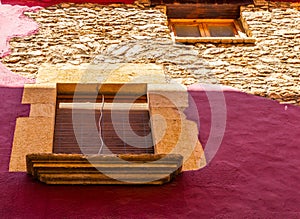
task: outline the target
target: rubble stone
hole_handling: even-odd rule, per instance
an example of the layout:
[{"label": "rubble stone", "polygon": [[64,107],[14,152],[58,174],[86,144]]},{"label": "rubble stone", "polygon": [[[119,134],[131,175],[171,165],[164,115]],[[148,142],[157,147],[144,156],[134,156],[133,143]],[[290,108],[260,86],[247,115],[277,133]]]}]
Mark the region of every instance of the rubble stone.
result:
[{"label": "rubble stone", "polygon": [[36,78],[40,64],[68,64],[79,65],[88,63],[95,64],[103,62],[108,63],[150,63],[163,64],[167,79],[187,85],[195,83],[216,83],[231,86],[246,92],[270,98],[286,103],[300,104],[299,92],[300,82],[299,76],[300,72],[300,5],[296,3],[274,2],[256,0],[255,5],[241,6],[241,20],[249,36],[256,39],[255,44],[224,44],[198,43],[191,45],[175,44],[172,40],[168,26],[164,7],[149,7],[149,1],[145,0],[131,5],[114,4],[110,5],[82,4],[65,3],[49,7],[36,12],[26,12],[27,16],[38,22],[40,27],[38,33],[24,38],[13,38],[10,42],[12,53],[8,56],[0,59],[9,69],[16,73],[29,78]]}]

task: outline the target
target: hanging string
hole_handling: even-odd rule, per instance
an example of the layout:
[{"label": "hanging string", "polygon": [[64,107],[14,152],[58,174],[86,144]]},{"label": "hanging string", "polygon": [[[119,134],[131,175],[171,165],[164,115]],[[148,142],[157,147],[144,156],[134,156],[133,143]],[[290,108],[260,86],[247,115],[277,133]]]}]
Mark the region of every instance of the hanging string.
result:
[{"label": "hanging string", "polygon": [[102,152],[104,144],[102,133],[102,120],[103,116],[104,100],[104,95],[102,94],[101,93],[102,97],[102,103],[100,109],[100,116],[98,122],[98,124],[99,132],[98,132],[100,140],[100,147],[98,153],[98,154],[102,154]]}]

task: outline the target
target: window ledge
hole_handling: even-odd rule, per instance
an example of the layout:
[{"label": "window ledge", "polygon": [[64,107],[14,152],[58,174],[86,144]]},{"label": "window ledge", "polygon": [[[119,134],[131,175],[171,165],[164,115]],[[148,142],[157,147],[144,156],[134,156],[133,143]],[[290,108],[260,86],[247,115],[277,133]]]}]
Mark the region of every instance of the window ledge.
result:
[{"label": "window ledge", "polygon": [[27,173],[31,175],[38,180],[47,184],[68,184],[70,185],[81,184],[145,184],[160,185],[169,182],[179,174],[180,174],[183,162],[183,156],[178,154],[144,154],[136,155],[132,154],[114,155],[95,155],[87,156],[79,154],[66,154],[38,153],[36,154],[29,154],[26,156],[27,164]]},{"label": "window ledge", "polygon": [[229,44],[254,44],[256,41],[256,39],[251,37],[242,38],[230,37],[200,37],[202,38],[196,37],[175,37],[175,42],[184,43],[204,43]]}]

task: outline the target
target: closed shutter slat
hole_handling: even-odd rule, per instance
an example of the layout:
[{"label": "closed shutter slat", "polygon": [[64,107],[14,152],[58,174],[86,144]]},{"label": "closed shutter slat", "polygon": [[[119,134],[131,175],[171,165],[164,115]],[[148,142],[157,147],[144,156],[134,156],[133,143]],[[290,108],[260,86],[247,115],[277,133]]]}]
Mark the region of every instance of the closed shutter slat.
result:
[{"label": "closed shutter slat", "polygon": [[[102,152],[104,154],[135,154],[154,153],[154,149],[151,134],[151,129],[149,123],[149,114],[148,110],[121,110],[115,109],[111,110],[105,109],[102,113],[102,118],[101,127],[103,140],[104,144]],[[98,153],[101,143],[99,136],[98,122],[100,115],[100,109],[90,110],[92,109],[77,109],[72,111],[72,109],[59,108],[59,103],[70,103],[74,100],[72,95],[59,95],[57,102],[57,107],[55,129],[53,153],[76,153],[94,154]],[[93,99],[88,96],[82,96],[82,98],[75,99],[84,103]],[[133,99],[126,95],[123,99],[118,99],[118,102],[123,102],[125,103]],[[144,96],[134,101],[137,103],[146,103],[147,98]],[[73,118],[76,118],[76,128],[77,138],[76,140],[73,124]],[[139,147],[132,146],[122,140],[118,135],[119,134],[126,141],[132,142]],[[110,96],[105,98],[105,101],[111,103],[114,97]],[[101,102],[102,97],[98,97],[96,102]],[[130,135],[133,131],[139,138]],[[130,125],[126,124],[125,120],[128,120]],[[119,131],[116,133],[115,128]]]}]

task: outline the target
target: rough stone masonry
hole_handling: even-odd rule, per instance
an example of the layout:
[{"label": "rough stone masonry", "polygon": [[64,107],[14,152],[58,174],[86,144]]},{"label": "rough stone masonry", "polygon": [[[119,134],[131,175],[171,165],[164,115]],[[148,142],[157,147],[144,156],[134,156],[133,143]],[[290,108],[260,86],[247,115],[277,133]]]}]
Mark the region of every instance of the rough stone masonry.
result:
[{"label": "rough stone masonry", "polygon": [[163,7],[152,7],[141,4],[125,5],[118,4],[106,5],[65,3],[45,8],[37,12],[29,12],[25,14],[35,20],[40,26],[38,33],[25,38],[15,38],[10,41],[12,52],[9,56],[0,59],[10,70],[28,78],[36,78],[40,66],[45,63],[52,64],[61,64],[66,63],[76,65],[86,63],[95,64],[103,62],[112,63],[124,62],[135,63],[155,63],[163,65],[167,79],[171,79],[186,85],[197,83],[209,83],[227,85],[249,93],[274,99],[283,103],[300,104],[299,90],[300,86],[300,18],[299,3],[266,3],[262,2],[258,5],[250,5],[241,7],[241,18],[247,30],[256,40],[256,44],[204,44],[200,43],[193,45],[176,44],[172,41]]}]

